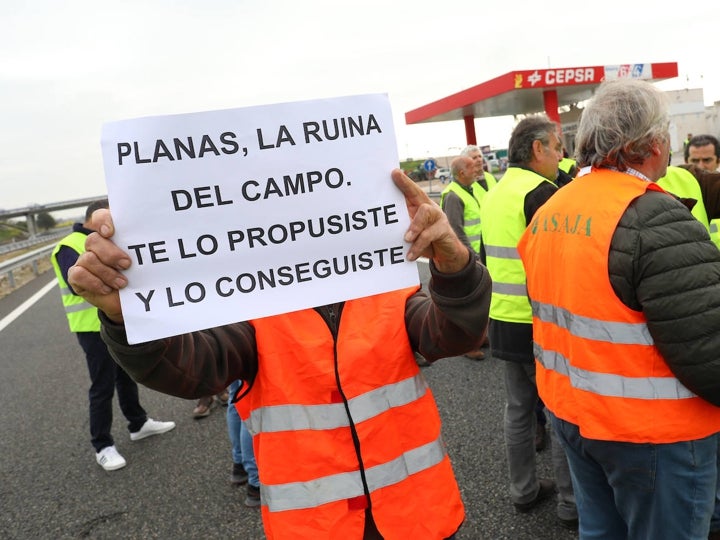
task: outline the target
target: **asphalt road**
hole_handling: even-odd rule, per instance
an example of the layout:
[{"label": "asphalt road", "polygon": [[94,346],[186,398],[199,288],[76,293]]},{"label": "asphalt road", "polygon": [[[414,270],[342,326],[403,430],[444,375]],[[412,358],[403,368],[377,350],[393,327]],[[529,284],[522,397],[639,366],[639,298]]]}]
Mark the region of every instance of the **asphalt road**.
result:
[{"label": "asphalt road", "polygon": [[[95,462],[88,431],[87,390],[89,381],[81,349],[67,328],[57,288],[52,289],[0,332],[0,540],[54,539],[167,539],[234,538],[244,540],[264,539],[258,511],[242,506],[242,492],[228,484],[231,460],[223,407],[201,420],[192,420],[191,413],[194,403],[141,388],[141,401],[153,418],[176,421],[178,428],[166,434],[131,443],[116,400],[113,432],[119,450],[129,463],[124,469],[106,473]],[[479,363],[465,358],[447,358],[423,370],[436,397],[444,422],[444,436],[466,504],[467,517],[457,540],[570,540],[578,537],[555,522],[554,501],[547,501],[530,514],[515,514],[508,495],[502,432],[503,388],[500,362],[489,358]],[[50,271],[0,301],[0,328],[6,316],[53,279]],[[542,476],[551,477],[549,449],[537,455]]]}]

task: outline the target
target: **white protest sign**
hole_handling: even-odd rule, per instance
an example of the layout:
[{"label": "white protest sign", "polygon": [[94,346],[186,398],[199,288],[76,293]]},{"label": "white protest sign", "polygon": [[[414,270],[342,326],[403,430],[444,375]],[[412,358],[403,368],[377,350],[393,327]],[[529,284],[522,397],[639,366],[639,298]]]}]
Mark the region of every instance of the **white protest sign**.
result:
[{"label": "white protest sign", "polygon": [[380,293],[419,283],[416,265],[405,261],[406,246],[402,238],[410,222],[403,197],[389,176],[398,161],[390,104],[386,95],[367,95],[178,115],[138,118],[103,125],[102,148],[109,201],[116,228],[114,242],[131,256],[132,266],[126,273],[129,283],[120,296],[129,342],[134,343]]}]

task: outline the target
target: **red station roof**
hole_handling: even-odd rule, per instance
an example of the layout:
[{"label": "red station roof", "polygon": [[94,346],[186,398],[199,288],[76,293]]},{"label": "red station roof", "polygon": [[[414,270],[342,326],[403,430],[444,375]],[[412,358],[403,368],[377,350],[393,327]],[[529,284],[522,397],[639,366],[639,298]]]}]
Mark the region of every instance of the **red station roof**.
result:
[{"label": "red station roof", "polygon": [[637,78],[654,82],[678,76],[677,63],[667,63],[631,64],[541,69],[509,72],[496,78],[405,113],[406,124],[412,124],[465,119],[467,125],[468,119],[488,117],[546,112],[551,119],[559,119],[557,107],[589,99],[602,81],[620,78]]}]

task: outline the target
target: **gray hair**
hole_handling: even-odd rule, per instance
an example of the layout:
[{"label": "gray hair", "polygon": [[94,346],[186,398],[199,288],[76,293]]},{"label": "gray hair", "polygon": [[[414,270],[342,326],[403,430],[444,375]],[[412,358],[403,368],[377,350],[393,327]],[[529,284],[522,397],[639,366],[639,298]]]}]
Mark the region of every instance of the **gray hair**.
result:
[{"label": "gray hair", "polygon": [[479,151],[482,153],[480,149],[477,145],[468,145],[460,152],[460,156],[469,156],[470,153],[475,151]]},{"label": "gray hair", "polygon": [[470,158],[466,155],[462,155],[455,157],[452,161],[450,166],[451,174],[454,179],[458,179],[459,171],[463,169],[468,161],[472,162]]},{"label": "gray hair", "polygon": [[533,151],[532,147],[535,140],[540,140],[546,147],[550,142],[550,135],[557,132],[557,124],[551,121],[544,115],[536,115],[526,117],[517,124],[511,135],[508,147],[508,159],[509,163],[526,165],[530,162],[533,156]]},{"label": "gray hair", "polygon": [[597,92],[584,109],[577,132],[575,155],[579,166],[614,167],[621,171],[625,171],[634,164],[642,163],[650,155],[652,144],[659,139],[668,140],[669,115],[667,98],[661,91],[646,81],[635,79],[620,79],[602,83]]}]

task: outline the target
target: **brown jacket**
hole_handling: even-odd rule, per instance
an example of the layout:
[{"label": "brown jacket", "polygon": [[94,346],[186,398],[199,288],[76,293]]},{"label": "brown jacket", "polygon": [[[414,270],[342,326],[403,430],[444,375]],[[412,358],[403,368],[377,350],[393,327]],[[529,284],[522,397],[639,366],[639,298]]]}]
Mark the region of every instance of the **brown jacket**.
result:
[{"label": "brown jacket", "polygon": [[[135,345],[128,345],[123,325],[112,324],[101,312],[101,334],[114,358],[134,380],[152,389],[182,398],[191,399],[219,393],[231,382],[238,379],[252,381],[258,369],[257,347],[253,328],[248,322],[241,322]],[[484,338],[488,317],[491,288],[491,280],[485,267],[473,260],[462,271],[455,274],[440,274],[430,262],[431,278],[427,290],[421,289],[406,302],[405,324],[413,349],[430,361],[444,357],[455,356],[477,348]],[[342,303],[315,308],[333,329],[339,324],[342,308]]]},{"label": "brown jacket", "polygon": [[[679,165],[693,174],[697,180],[701,190],[703,201],[709,220],[720,218],[720,172],[703,170],[693,165],[688,164]],[[687,204],[691,210],[694,203]],[[688,199],[684,201],[692,201],[692,199]]]}]

